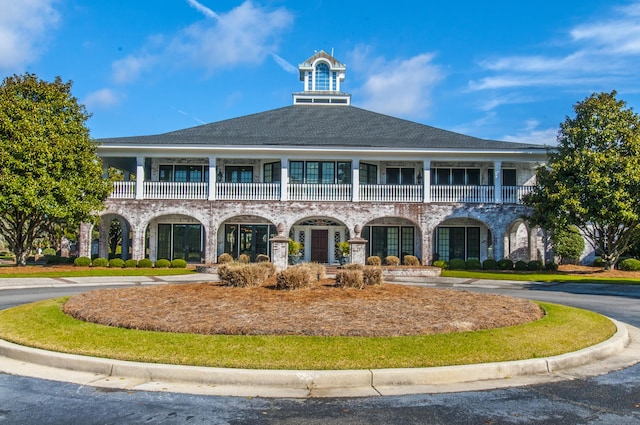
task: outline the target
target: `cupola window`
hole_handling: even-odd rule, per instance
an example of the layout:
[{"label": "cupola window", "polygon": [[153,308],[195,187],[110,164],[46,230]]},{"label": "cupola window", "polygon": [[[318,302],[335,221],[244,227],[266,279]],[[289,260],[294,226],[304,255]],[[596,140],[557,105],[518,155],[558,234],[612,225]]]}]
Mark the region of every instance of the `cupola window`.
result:
[{"label": "cupola window", "polygon": [[319,63],[316,67],[316,79],[315,90],[322,91],[326,91],[330,90],[330,81],[329,74],[330,76],[329,66],[325,63]]}]

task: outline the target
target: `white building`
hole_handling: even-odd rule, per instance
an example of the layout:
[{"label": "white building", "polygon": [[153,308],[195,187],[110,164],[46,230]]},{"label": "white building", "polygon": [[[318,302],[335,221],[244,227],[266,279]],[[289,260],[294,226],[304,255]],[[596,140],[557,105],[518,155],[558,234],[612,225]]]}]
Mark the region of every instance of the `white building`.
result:
[{"label": "white building", "polygon": [[[330,263],[337,262],[336,243],[350,239],[356,225],[362,226],[362,237],[367,240],[366,255],[415,255],[426,265],[437,259],[491,258],[538,259],[541,251],[537,235],[522,218],[527,212],[520,199],[535,186],[535,168],[546,160],[546,149],[541,146],[480,139],[352,107],[350,95],[340,91],[347,67],[322,50],[298,66],[304,91],[294,93],[292,106],[157,135],[100,139],[98,151],[106,166],[124,170],[125,180],[117,183],[101,214],[99,256],[108,257],[107,233],[111,222],[116,219],[131,239],[123,241],[123,258],[184,258],[191,262],[214,263],[223,251],[233,255],[270,253],[269,241],[279,223],[285,224],[285,234],[304,244],[303,260]],[[83,225],[80,245],[87,248],[92,228]]]}]

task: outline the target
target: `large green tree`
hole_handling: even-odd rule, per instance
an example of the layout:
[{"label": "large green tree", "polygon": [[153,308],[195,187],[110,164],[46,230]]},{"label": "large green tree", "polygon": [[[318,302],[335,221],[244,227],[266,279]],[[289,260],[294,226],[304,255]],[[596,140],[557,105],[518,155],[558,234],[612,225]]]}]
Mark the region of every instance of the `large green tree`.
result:
[{"label": "large green tree", "polygon": [[71,93],[71,82],[64,82],[58,77],[52,82],[43,81],[33,74],[26,73],[5,78],[0,87],[0,232],[5,238],[19,265],[24,265],[34,240],[45,235],[52,224],[73,228],[83,221],[91,221],[102,206],[111,189],[110,182],[102,178],[102,164],[96,154],[96,144],[92,141],[86,123],[90,115]]},{"label": "large green tree", "polygon": [[548,164],[537,169],[537,187],[523,202],[533,208],[532,222],[550,230],[565,229],[572,224],[578,227],[591,245],[603,253],[603,258],[612,269],[620,257],[627,251],[640,234],[640,120],[637,114],[622,101],[617,99],[614,91],[610,93],[596,93],[574,105],[575,117],[568,117],[560,126],[557,149],[550,150]]}]

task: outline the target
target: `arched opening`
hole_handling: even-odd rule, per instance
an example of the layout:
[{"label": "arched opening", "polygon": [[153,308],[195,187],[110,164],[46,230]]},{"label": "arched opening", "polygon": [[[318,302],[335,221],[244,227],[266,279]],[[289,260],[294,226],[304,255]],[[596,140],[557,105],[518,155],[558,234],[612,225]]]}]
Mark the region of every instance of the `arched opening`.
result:
[{"label": "arched opening", "polygon": [[218,241],[217,249],[219,254],[226,253],[237,259],[240,255],[248,255],[252,261],[255,261],[256,257],[261,254],[270,256],[270,244],[269,240],[277,235],[276,226],[268,220],[261,217],[253,216],[237,216],[229,219],[224,222],[218,230],[217,243]]},{"label": "arched opening", "polygon": [[204,245],[205,235],[205,228],[197,219],[184,215],[180,215],[176,214],[157,217],[150,221],[146,229],[145,236],[145,257],[149,258],[153,261],[160,259],[174,260],[175,259],[183,259],[189,263],[199,263],[203,261],[205,253]]},{"label": "arched opening", "polygon": [[300,242],[303,246],[301,253],[303,261],[333,264],[340,262],[340,254],[336,247],[338,243],[349,240],[349,232],[345,224],[334,219],[326,217],[310,217],[299,221],[292,226],[289,233],[289,238],[297,242]]},{"label": "arched opening", "polygon": [[124,217],[114,214],[106,214],[101,217],[98,225],[94,226],[91,233],[92,244],[91,247],[91,257],[100,257],[109,259],[116,258],[120,258],[126,260],[131,258],[131,227],[128,221]]},{"label": "arched opening", "polygon": [[514,261],[530,261],[531,257],[529,230],[526,224],[522,220],[517,220],[510,225],[507,229],[507,234],[504,241],[505,245],[504,250],[505,254],[505,258],[508,258]]},{"label": "arched opening", "polygon": [[478,220],[467,218],[452,218],[442,222],[436,227],[434,237],[434,260],[442,260],[461,259],[465,261],[472,259],[482,261],[493,256],[493,240],[491,232],[486,224]]},{"label": "arched opening", "polygon": [[412,255],[421,258],[421,232],[418,226],[414,223],[406,219],[397,217],[384,217],[373,220],[365,225],[362,230],[362,238],[368,241],[366,247],[366,257],[373,256],[378,256],[383,260],[388,256],[396,256],[403,262],[405,255]]}]

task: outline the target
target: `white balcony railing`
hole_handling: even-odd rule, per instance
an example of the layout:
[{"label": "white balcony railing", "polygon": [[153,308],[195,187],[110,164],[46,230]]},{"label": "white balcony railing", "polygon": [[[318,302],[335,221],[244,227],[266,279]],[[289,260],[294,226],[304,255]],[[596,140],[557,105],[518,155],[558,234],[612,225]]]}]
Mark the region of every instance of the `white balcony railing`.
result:
[{"label": "white balcony railing", "polygon": [[208,199],[208,183],[204,182],[166,182],[144,181],[144,191],[143,195],[144,199]]},{"label": "white balcony railing", "polygon": [[502,189],[503,203],[510,203],[521,204],[523,196],[527,194],[532,192],[535,186],[503,186]]},{"label": "white balcony railing", "polygon": [[216,183],[217,193],[217,199],[222,200],[280,200],[280,183]]},{"label": "white balcony railing", "polygon": [[372,185],[368,184],[360,186],[360,197],[361,201],[381,202],[423,202],[423,185]]},{"label": "white balcony railing", "polygon": [[348,184],[288,184],[288,194],[289,200],[296,201],[350,201],[352,198],[352,185]]},{"label": "white balcony railing", "polygon": [[135,185],[135,181],[115,181],[113,190],[110,197],[116,199],[135,199],[135,192],[136,188]]},{"label": "white balcony railing", "polygon": [[436,202],[474,203],[495,203],[495,198],[494,194],[495,192],[494,186],[464,185],[433,185],[431,188],[431,201]]}]

